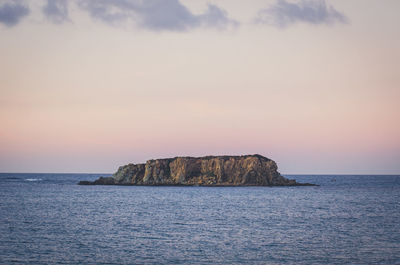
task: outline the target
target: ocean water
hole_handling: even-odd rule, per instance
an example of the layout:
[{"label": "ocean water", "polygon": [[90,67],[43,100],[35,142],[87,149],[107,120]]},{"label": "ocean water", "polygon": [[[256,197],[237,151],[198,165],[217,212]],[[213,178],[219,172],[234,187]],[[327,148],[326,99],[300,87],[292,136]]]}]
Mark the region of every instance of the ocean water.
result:
[{"label": "ocean water", "polygon": [[400,264],[400,176],[338,176],[334,175],[310,176],[286,176],[304,182],[319,183],[320,187],[144,187],[122,186],[80,186],[75,184],[80,180],[93,180],[101,176],[94,174],[0,174],[0,264],[212,264]]}]

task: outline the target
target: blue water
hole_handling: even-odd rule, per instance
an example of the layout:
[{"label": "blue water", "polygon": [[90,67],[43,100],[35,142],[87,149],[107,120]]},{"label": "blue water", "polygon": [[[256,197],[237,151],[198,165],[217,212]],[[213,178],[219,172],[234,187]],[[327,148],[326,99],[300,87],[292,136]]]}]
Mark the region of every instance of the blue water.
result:
[{"label": "blue water", "polygon": [[80,180],[94,180],[100,175],[74,174],[0,174],[0,264],[172,264],[379,264],[400,264],[400,176],[288,176],[299,181],[321,184],[320,187],[144,187],[118,186],[79,186],[75,184]]}]

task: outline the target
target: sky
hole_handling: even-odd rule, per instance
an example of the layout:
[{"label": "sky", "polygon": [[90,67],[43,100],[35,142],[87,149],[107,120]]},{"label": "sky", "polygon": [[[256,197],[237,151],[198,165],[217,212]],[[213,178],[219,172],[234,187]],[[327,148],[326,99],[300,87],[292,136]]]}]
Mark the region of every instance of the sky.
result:
[{"label": "sky", "polygon": [[44,172],[113,173],[121,164],[142,163],[149,159],[184,156],[260,154],[276,161],[281,174],[400,174],[400,15],[400,1],[396,0],[248,0],[46,0],[0,0],[0,172]]}]

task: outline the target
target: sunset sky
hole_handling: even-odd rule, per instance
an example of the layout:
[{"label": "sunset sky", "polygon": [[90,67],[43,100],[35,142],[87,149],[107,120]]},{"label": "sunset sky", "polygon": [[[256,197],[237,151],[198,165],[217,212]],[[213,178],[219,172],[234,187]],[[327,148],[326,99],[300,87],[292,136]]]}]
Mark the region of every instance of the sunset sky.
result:
[{"label": "sunset sky", "polygon": [[100,0],[8,1],[0,0],[0,172],[71,172],[112,173],[122,164],[144,162],[149,159],[182,156],[260,154],[275,160],[282,174],[400,174],[400,0],[331,0],[248,0]]}]

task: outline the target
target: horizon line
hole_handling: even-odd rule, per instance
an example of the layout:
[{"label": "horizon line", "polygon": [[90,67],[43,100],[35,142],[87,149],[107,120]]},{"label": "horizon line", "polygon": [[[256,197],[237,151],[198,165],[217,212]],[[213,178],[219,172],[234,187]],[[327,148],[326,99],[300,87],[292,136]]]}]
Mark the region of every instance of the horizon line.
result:
[{"label": "horizon line", "polygon": [[[366,176],[364,175],[373,176],[400,176],[400,173],[393,174],[377,173],[372,174],[368,173],[363,173],[365,174],[359,173],[338,173],[340,174],[332,173],[280,173],[281,175],[286,176],[294,175],[299,176],[320,176],[324,175],[347,176]],[[88,174],[103,175],[112,175],[115,173],[99,173],[93,172],[95,173],[89,172],[0,172],[0,174],[72,174],[85,174],[90,175]]]}]

